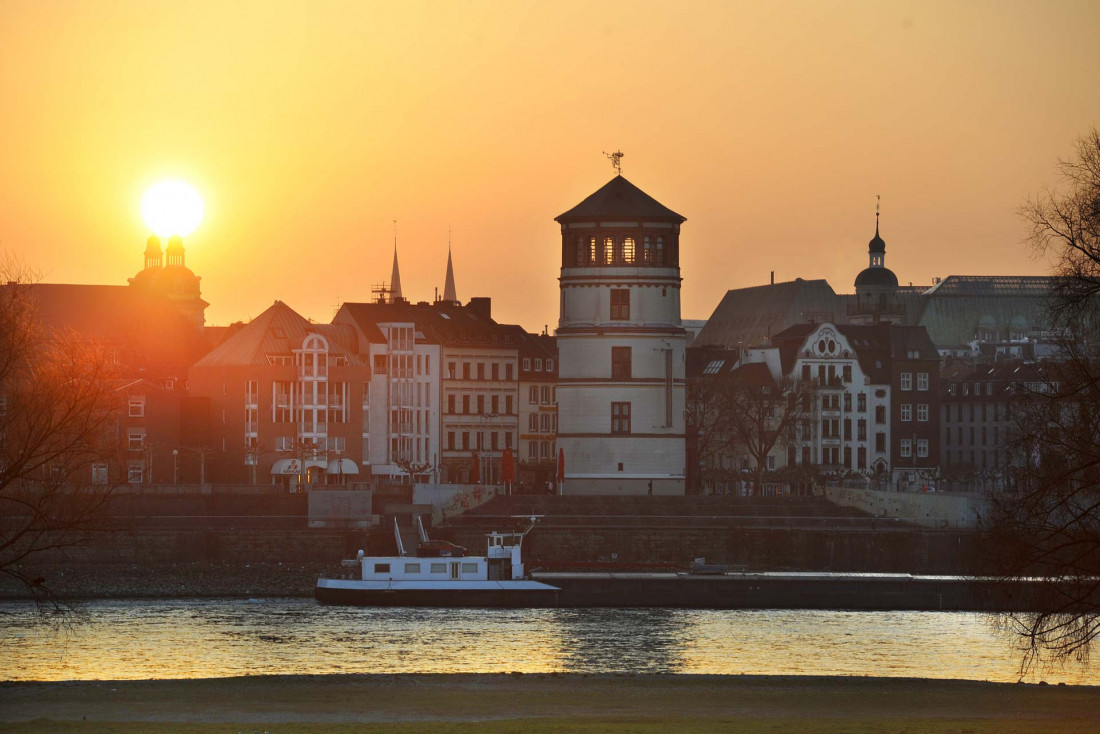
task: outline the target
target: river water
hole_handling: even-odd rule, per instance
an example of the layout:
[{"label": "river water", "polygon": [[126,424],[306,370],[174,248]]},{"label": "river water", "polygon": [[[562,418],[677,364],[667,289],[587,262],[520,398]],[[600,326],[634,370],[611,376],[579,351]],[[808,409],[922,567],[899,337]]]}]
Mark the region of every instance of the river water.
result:
[{"label": "river water", "polygon": [[[44,622],[31,604],[0,603],[0,680],[199,678],[273,674],[558,672],[888,676],[1017,681],[1020,657],[1005,634],[996,630],[986,614],[933,612],[852,612],[770,610],[552,609],[442,609],[325,607],[306,599],[101,601],[84,604],[79,623],[58,627]],[[1069,667],[1034,671],[1026,679],[1100,685],[1100,671]]]}]

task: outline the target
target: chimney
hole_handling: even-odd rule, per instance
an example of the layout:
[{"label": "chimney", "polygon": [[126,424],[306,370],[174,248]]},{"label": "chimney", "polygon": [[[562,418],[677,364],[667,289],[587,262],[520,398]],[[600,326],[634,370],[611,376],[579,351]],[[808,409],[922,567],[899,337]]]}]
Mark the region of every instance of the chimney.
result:
[{"label": "chimney", "polygon": [[488,320],[492,320],[491,313],[491,297],[472,297],[466,307],[476,314]]}]

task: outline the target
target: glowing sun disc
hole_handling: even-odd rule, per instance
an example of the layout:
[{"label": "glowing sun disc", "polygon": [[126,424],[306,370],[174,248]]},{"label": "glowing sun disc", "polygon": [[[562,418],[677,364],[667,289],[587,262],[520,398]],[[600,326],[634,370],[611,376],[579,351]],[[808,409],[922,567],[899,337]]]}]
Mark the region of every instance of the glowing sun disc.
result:
[{"label": "glowing sun disc", "polygon": [[142,214],[146,225],[162,238],[174,235],[185,237],[194,232],[202,221],[204,210],[203,200],[194,187],[182,180],[165,180],[155,184],[144,194],[141,205]]}]

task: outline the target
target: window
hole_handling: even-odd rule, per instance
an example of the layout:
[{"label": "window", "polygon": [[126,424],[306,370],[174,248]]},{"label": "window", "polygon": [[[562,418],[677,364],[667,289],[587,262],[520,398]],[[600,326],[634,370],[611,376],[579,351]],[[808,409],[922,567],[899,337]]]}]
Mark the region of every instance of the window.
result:
[{"label": "window", "polygon": [[390,563],[374,563],[374,573],[390,573]]},{"label": "window", "polygon": [[144,396],[130,396],[128,399],[128,417],[144,417],[145,413],[145,407],[146,401]]},{"label": "window", "polygon": [[867,438],[867,423],[865,419],[859,419],[857,423],[857,441],[865,441]]},{"label": "window", "polygon": [[463,364],[463,379],[467,380],[471,379],[471,364],[467,362]]},{"label": "window", "polygon": [[531,441],[528,445],[528,460],[538,460],[538,447],[537,442]]},{"label": "window", "polygon": [[538,386],[529,386],[529,404],[538,404]]},{"label": "window", "polygon": [[539,432],[538,416],[537,414],[531,414],[529,417],[529,432]]},{"label": "window", "polygon": [[635,261],[635,240],[630,237],[624,239],[622,248],[623,260],[627,263],[632,265]]},{"label": "window", "polygon": [[478,569],[478,563],[461,563],[461,573],[465,574],[470,573],[477,573]]},{"label": "window", "polygon": [[768,470],[771,471],[775,470],[776,462],[775,457],[769,454],[766,459],[766,465]]},{"label": "window", "polygon": [[450,379],[454,379],[457,377],[456,366],[456,362],[449,362],[447,370],[447,377]]},{"label": "window", "polygon": [[140,451],[145,449],[145,429],[129,429],[128,434],[128,448],[132,451]]},{"label": "window", "polygon": [[435,574],[442,574],[446,573],[446,563],[430,563],[430,573]]},{"label": "window", "polygon": [[485,395],[477,395],[477,415],[485,415]]},{"label": "window", "polygon": [[455,450],[455,431],[447,431],[447,450]]},{"label": "window", "polygon": [[612,289],[610,293],[611,300],[610,313],[611,320],[630,320],[630,293],[628,289]]},{"label": "window", "polygon": [[513,435],[511,431],[505,431],[504,434],[504,445],[506,449],[511,449],[513,444]]},{"label": "window", "polygon": [[485,364],[480,362],[477,365],[477,380],[485,380]]},{"label": "window", "polygon": [[664,238],[659,235],[656,239],[656,252],[655,261],[657,265],[663,265],[665,260],[664,253]]},{"label": "window", "polygon": [[523,358],[522,363],[522,367],[523,371],[531,371],[531,358]]},{"label": "window", "polygon": [[497,363],[493,363],[491,366],[491,379],[495,381],[499,381],[500,365]]},{"label": "window", "polygon": [[912,420],[912,404],[901,404],[900,409],[900,420],[903,422],[908,422]]},{"label": "window", "polygon": [[540,389],[540,403],[545,404],[550,404],[551,401],[550,396],[550,386],[542,386]]},{"label": "window", "polygon": [[911,439],[901,439],[900,444],[900,454],[903,458],[912,457],[912,443]]},{"label": "window", "polygon": [[462,431],[462,446],[463,450],[470,450],[470,433],[467,431]]},{"label": "window", "polygon": [[505,380],[510,381],[514,380],[513,375],[514,370],[513,368],[513,364],[509,362],[505,366]]},{"label": "window", "polygon": [[499,395],[491,395],[491,405],[490,410],[493,415],[499,414]]},{"label": "window", "polygon": [[920,422],[927,422],[929,419],[929,408],[928,404],[917,404],[917,420]]},{"label": "window", "polygon": [[250,406],[257,404],[258,394],[258,380],[248,380],[246,383],[246,390],[245,403]]},{"label": "window", "polygon": [[421,569],[420,563],[406,563],[404,567],[404,572],[407,574],[419,574]]},{"label": "window", "polygon": [[550,415],[545,413],[540,415],[540,430],[543,432],[550,432]]},{"label": "window", "polygon": [[912,390],[912,373],[908,372],[904,372],[900,374],[900,389],[905,391]]},{"label": "window", "polygon": [[127,481],[132,484],[140,484],[143,482],[144,474],[144,466],[139,462],[131,462],[128,468]]},{"label": "window", "polygon": [[843,365],[843,381],[846,383],[850,383],[852,379],[852,368],[850,364]]},{"label": "window", "polygon": [[513,399],[512,395],[505,395],[505,415],[513,415]]},{"label": "window", "polygon": [[611,405],[611,433],[619,435],[631,434],[631,402],[613,402]]},{"label": "window", "polygon": [[447,406],[448,406],[447,412],[451,414],[455,414],[456,404],[456,396],[453,394],[449,394]]},{"label": "window", "polygon": [[879,405],[875,407],[875,424],[881,424],[885,423],[885,406]]},{"label": "window", "polygon": [[346,447],[346,441],[345,437],[339,436],[331,436],[326,439],[327,450],[333,452],[344,452]]},{"label": "window", "polygon": [[867,408],[866,393],[857,393],[857,412],[866,412]]},{"label": "window", "polygon": [[108,482],[108,464],[104,462],[96,462],[91,465],[92,476],[91,481],[93,485],[106,485]]},{"label": "window", "polygon": [[462,414],[470,414],[470,395],[462,395]]},{"label": "window", "polygon": [[929,441],[926,439],[917,439],[917,456],[921,458],[927,458],[929,454]]},{"label": "window", "polygon": [[632,365],[632,347],[611,347],[611,355],[612,379],[619,380],[627,380],[631,379]]},{"label": "window", "polygon": [[614,243],[612,237],[605,237],[603,241],[603,257],[602,262],[605,264],[611,264],[614,259]]},{"label": "window", "polygon": [[917,373],[917,390],[922,391],[927,391],[929,388],[929,374],[925,372]]},{"label": "window", "polygon": [[537,372],[541,372],[543,367],[543,360],[540,358],[536,358],[534,361],[534,370]]},{"label": "window", "polygon": [[574,260],[574,265],[579,266],[586,264],[587,255],[585,238],[579,235],[576,239],[576,246]]}]

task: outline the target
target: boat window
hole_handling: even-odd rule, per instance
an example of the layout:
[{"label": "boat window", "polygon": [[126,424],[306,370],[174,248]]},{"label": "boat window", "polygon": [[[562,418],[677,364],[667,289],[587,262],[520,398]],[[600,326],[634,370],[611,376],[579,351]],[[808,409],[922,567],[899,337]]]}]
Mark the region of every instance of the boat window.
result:
[{"label": "boat window", "polygon": [[390,563],[375,563],[374,566],[374,573],[390,573]]},{"label": "boat window", "polygon": [[404,572],[407,574],[419,574],[421,568],[419,563],[406,563],[405,565]]},{"label": "boat window", "polygon": [[478,563],[461,563],[461,573],[476,573],[478,570]]},{"label": "boat window", "polygon": [[430,563],[430,572],[433,574],[439,574],[446,573],[446,563]]}]

